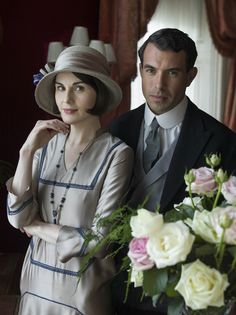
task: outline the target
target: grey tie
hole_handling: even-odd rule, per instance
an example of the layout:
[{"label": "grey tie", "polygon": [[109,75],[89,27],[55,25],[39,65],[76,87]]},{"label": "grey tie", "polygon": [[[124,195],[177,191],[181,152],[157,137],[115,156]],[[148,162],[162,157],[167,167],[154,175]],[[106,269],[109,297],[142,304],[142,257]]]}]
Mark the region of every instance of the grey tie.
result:
[{"label": "grey tie", "polygon": [[160,140],[159,136],[158,131],[159,126],[157,121],[156,118],[154,118],[151,124],[151,129],[146,139],[146,145],[147,145],[143,155],[143,163],[144,169],[146,173],[151,169],[155,162],[159,157],[160,145]]}]

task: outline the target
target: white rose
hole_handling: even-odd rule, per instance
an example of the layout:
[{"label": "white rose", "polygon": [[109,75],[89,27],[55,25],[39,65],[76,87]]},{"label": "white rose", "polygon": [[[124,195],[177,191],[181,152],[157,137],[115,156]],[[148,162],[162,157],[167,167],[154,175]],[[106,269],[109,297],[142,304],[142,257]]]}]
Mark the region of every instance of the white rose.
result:
[{"label": "white rose", "polygon": [[218,207],[213,209],[211,213],[211,223],[214,228],[215,231],[219,240],[220,240],[223,232],[223,230],[222,226],[226,227],[224,238],[224,242],[227,244],[236,245],[236,207],[234,206],[229,206],[224,208]]},{"label": "white rose", "polygon": [[134,282],[134,287],[142,287],[143,283],[143,272],[139,270],[137,270],[134,268],[132,268],[131,274],[131,278],[130,280],[133,284]]},{"label": "white rose", "polygon": [[158,232],[161,228],[163,224],[163,217],[161,214],[157,213],[151,212],[145,209],[139,209],[136,216],[132,216],[130,222],[130,224],[132,232],[132,236],[138,238],[144,237],[148,237],[154,233]]},{"label": "white rose", "polygon": [[215,269],[209,267],[203,263],[199,260],[195,261],[195,262],[188,264],[182,266],[181,278],[175,288],[183,297],[187,306],[194,310],[205,309],[209,306],[219,307],[224,305],[224,290],[229,286],[227,275],[221,273]]},{"label": "white rose", "polygon": [[165,223],[160,231],[154,235],[150,237],[147,243],[147,252],[152,260],[154,261],[157,268],[163,268],[167,266],[172,266],[179,262],[184,261],[191,250],[193,242],[195,238],[190,232],[189,228],[181,221],[170,223]]},{"label": "white rose", "polygon": [[192,221],[187,219],[186,223],[191,226],[191,227],[195,234],[199,235],[201,238],[210,243],[218,243],[220,242],[220,238],[217,234],[212,223],[212,218],[211,220],[212,215],[210,211],[205,210],[201,211],[203,212],[195,211],[194,216]]}]

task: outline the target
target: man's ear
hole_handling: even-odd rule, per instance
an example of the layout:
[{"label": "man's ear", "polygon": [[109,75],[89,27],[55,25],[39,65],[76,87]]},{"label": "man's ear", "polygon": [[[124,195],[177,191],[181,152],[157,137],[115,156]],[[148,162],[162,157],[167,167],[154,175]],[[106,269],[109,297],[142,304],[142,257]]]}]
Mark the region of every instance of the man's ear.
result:
[{"label": "man's ear", "polygon": [[187,86],[191,86],[190,85],[196,76],[198,71],[199,70],[195,67],[191,68],[188,72],[187,77]]}]

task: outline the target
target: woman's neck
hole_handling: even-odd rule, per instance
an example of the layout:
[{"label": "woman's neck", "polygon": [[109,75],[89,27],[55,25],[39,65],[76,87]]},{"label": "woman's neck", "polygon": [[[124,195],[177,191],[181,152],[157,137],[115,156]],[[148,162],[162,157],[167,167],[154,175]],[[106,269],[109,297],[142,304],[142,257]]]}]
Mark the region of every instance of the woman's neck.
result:
[{"label": "woman's neck", "polygon": [[87,123],[80,122],[80,124],[76,125],[71,125],[71,127],[69,135],[67,141],[67,146],[71,147],[77,146],[81,146],[85,145],[89,142],[96,137],[97,132],[101,129],[101,125],[100,120],[98,117],[94,116],[94,118],[89,121],[89,123],[85,122]]},{"label": "woman's neck", "polygon": [[89,124],[85,124],[81,123],[80,125],[71,125],[71,129],[65,144],[64,159],[65,164],[67,169],[68,169],[75,164],[74,163],[78,160],[78,157],[86,151],[92,144],[98,132],[101,128],[100,120],[98,119],[93,119],[93,121]]}]

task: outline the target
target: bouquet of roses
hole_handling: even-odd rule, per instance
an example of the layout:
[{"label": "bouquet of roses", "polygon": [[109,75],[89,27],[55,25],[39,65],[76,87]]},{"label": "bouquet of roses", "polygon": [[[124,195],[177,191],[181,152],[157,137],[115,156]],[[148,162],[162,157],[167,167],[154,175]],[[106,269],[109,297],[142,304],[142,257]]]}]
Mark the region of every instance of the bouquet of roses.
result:
[{"label": "bouquet of roses", "polygon": [[174,205],[174,209],[163,215],[157,212],[153,213],[143,208],[137,209],[131,209],[126,206],[115,211],[110,218],[101,219],[101,224],[110,226],[107,236],[101,240],[99,247],[109,243],[120,245],[111,255],[116,253],[129,242],[128,256],[124,258],[122,269],[127,269],[128,275],[127,289],[132,282],[135,287],[142,287],[144,294],[152,298],[154,304],[165,295],[168,299],[168,315],[189,314],[210,315],[227,314],[236,300],[236,176],[229,176],[223,169],[219,168],[220,156],[213,154],[205,158],[208,167],[202,167],[188,171],[184,177],[188,196],[179,205]]}]

